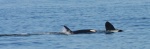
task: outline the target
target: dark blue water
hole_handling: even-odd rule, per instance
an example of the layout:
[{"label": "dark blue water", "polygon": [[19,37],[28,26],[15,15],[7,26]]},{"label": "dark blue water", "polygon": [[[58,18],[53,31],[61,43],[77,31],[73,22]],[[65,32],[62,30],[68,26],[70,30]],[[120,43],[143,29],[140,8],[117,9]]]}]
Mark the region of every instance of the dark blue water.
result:
[{"label": "dark blue water", "polygon": [[69,0],[12,0],[14,1],[6,0],[0,0],[0,34],[4,34],[25,33],[34,33],[55,32],[61,32],[62,30],[63,25],[67,25],[71,30],[86,29],[90,29],[105,30],[105,29],[104,25],[106,21],[110,21],[116,28],[125,30],[123,31],[125,32],[115,33],[110,35],[102,34],[88,34],[68,35],[69,36],[63,35],[43,35],[23,36],[19,36],[15,37],[11,36],[0,37],[0,49],[149,49],[150,47],[150,32],[149,34],[150,28],[150,1],[148,0],[97,0]]}]

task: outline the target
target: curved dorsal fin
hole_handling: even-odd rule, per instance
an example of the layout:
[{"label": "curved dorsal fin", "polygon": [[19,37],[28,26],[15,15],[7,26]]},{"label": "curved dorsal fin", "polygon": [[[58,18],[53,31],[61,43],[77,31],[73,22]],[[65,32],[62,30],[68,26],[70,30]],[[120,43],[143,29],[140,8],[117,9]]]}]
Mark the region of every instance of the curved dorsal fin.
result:
[{"label": "curved dorsal fin", "polygon": [[114,26],[109,22],[107,21],[105,24],[106,31],[107,30],[115,30]]},{"label": "curved dorsal fin", "polygon": [[63,33],[64,32],[66,34],[72,34],[72,32],[68,27],[64,25]]}]

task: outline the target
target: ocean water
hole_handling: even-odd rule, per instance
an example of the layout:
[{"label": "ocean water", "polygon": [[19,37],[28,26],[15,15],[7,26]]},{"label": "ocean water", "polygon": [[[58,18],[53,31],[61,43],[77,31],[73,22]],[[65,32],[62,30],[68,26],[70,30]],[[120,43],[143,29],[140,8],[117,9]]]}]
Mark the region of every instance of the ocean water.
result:
[{"label": "ocean water", "polygon": [[97,33],[93,34],[87,34],[67,35],[55,35],[51,34],[43,35],[20,36],[6,36],[0,37],[0,49],[149,49],[150,47],[150,32],[149,34],[150,28],[150,1],[148,0],[0,0],[0,34],[10,34],[31,33],[35,33],[56,32],[61,32],[62,30],[63,25],[67,26],[72,30],[86,29],[90,29],[105,30],[104,26],[106,21],[108,21],[112,23],[117,29],[121,29],[125,32],[121,32],[107,35],[105,34],[101,34]]}]

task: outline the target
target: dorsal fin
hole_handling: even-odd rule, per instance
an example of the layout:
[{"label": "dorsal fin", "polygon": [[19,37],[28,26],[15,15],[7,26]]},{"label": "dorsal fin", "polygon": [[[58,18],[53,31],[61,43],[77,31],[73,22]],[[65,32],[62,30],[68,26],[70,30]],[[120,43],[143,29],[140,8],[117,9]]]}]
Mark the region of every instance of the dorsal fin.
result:
[{"label": "dorsal fin", "polygon": [[72,34],[72,32],[68,27],[64,25],[63,33],[64,32],[66,34]]},{"label": "dorsal fin", "polygon": [[105,24],[106,31],[107,30],[115,30],[114,26],[109,22],[107,21]]}]

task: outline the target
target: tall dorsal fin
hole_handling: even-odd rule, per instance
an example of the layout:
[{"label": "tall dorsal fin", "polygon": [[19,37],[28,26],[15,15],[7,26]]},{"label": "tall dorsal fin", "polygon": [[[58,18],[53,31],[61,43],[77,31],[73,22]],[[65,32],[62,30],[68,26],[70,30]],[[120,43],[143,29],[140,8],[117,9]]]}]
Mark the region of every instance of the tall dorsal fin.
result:
[{"label": "tall dorsal fin", "polygon": [[114,26],[109,22],[107,21],[105,24],[106,31],[107,30],[115,30]]},{"label": "tall dorsal fin", "polygon": [[64,25],[63,33],[68,34],[72,34],[72,32],[68,27]]}]

